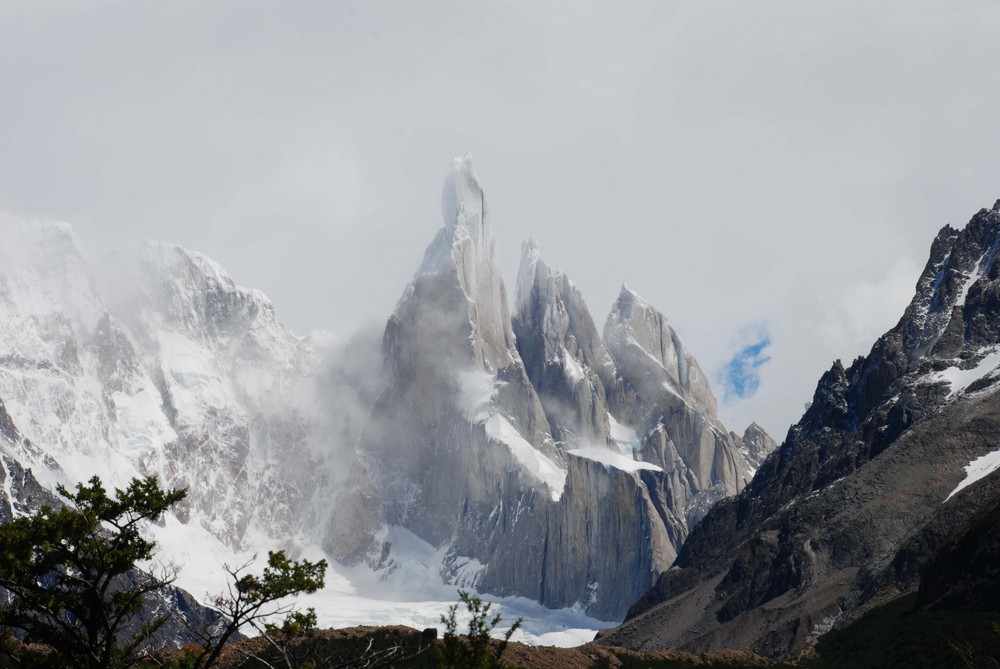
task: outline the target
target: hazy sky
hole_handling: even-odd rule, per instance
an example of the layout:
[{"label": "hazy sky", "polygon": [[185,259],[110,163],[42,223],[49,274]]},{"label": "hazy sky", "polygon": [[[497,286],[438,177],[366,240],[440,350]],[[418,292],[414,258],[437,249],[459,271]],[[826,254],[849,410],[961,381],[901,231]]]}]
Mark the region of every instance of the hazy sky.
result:
[{"label": "hazy sky", "polygon": [[147,238],[178,242],[218,260],[241,284],[263,289],[295,333],[324,328],[343,333],[390,312],[439,226],[441,187],[452,156],[471,151],[484,186],[511,298],[522,239],[537,236],[547,262],[574,278],[601,325],[623,281],[666,314],[714,381],[725,424],[740,431],[754,417],[780,440],[832,360],[862,354],[902,313],[937,229],[961,225],[1000,194],[1000,1],[892,1],[474,2],[149,2],[1,1],[0,6],[0,208],[15,215],[69,220],[83,242],[99,246]]}]

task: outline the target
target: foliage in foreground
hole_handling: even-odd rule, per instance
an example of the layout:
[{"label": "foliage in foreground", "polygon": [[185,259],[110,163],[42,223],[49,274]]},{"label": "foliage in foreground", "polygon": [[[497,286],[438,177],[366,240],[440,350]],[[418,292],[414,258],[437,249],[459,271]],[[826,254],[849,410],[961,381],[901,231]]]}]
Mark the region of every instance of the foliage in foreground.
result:
[{"label": "foliage in foreground", "polygon": [[[0,624],[5,630],[0,658],[5,664],[43,669],[125,669],[174,665],[186,669],[208,669],[216,665],[224,647],[244,625],[264,630],[265,618],[286,615],[283,625],[271,628],[271,634],[290,633],[315,620],[280,602],[287,597],[323,587],[327,562],[291,561],[282,551],[269,553],[267,565],[261,574],[248,573],[249,563],[238,568],[225,568],[230,578],[227,592],[212,599],[211,605],[220,617],[207,628],[188,630],[196,641],[177,663],[163,661],[154,637],[172,613],[150,614],[145,598],[163,590],[174,580],[177,570],[169,566],[150,572],[137,570],[136,565],[153,559],[155,543],[141,536],[145,524],[157,521],[168,508],[185,497],[185,490],[161,490],[155,478],[133,479],[125,490],[116,489],[112,499],[96,476],[71,493],[60,485],[57,490],[68,504],[56,510],[45,506],[36,513],[0,525],[0,584],[10,595],[0,610]],[[24,643],[14,642],[10,631],[16,631]]]},{"label": "foliage in foreground", "polygon": [[176,573],[170,568],[140,577],[133,573],[135,563],[152,559],[155,544],[140,535],[146,522],[155,522],[172,505],[186,496],[183,490],[162,490],[154,478],[134,479],[125,490],[116,490],[112,499],[95,476],[85,485],[78,483],[75,494],[60,485],[56,490],[70,504],[57,510],[46,506],[35,514],[0,525],[0,585],[10,593],[10,600],[0,611],[0,625],[23,631],[26,640],[58,650],[33,659],[34,666],[85,669],[123,668],[133,666],[142,652],[141,648],[167,620],[166,614],[138,622],[145,596],[171,583]]},{"label": "foliage in foreground", "polygon": [[[312,593],[323,587],[327,564],[325,560],[315,562],[290,560],[283,551],[269,552],[267,565],[259,576],[248,572],[249,563],[238,568],[226,568],[230,581],[227,592],[212,599],[211,605],[220,615],[221,624],[202,630],[190,630],[200,640],[189,647],[188,657],[183,669],[207,669],[216,665],[225,646],[243,626],[250,626],[269,639],[291,638],[315,626],[315,612],[311,609],[304,613],[300,612],[291,604],[283,605],[278,602],[289,596],[304,593]],[[266,621],[284,615],[284,620],[280,626]],[[290,669],[297,669],[297,665],[289,664]]]},{"label": "foliage in foreground", "polygon": [[492,634],[502,620],[500,612],[490,616],[491,603],[485,603],[478,597],[472,596],[467,592],[459,590],[460,603],[464,605],[469,619],[467,635],[458,635],[457,604],[450,607],[447,615],[441,615],[441,622],[446,627],[442,646],[438,651],[440,669],[501,669],[506,666],[502,662],[502,658],[511,637],[522,624],[522,619],[518,618],[500,640],[493,639]]},{"label": "foliage in foreground", "polygon": [[[501,614],[490,615],[491,605],[465,592],[459,592],[460,602],[449,608],[448,614],[440,617],[445,627],[444,639],[436,644],[437,630],[429,629],[422,632],[403,627],[380,627],[322,631],[315,628],[316,618],[313,610],[291,614],[281,625],[267,623],[257,627],[261,636],[236,643],[227,657],[219,666],[228,669],[371,669],[394,667],[400,669],[511,669],[503,660],[509,639],[521,624],[520,618],[498,639],[491,636],[501,624]],[[179,659],[176,669],[187,669],[194,666],[190,652]],[[468,618],[467,634],[459,634],[460,619]]]},{"label": "foliage in foreground", "polygon": [[229,660],[220,663],[220,669],[383,669],[390,667],[398,669],[436,669],[437,665],[431,648],[434,641],[419,631],[400,627],[371,628],[362,634],[339,630],[310,630],[293,638],[251,639],[235,644]]}]

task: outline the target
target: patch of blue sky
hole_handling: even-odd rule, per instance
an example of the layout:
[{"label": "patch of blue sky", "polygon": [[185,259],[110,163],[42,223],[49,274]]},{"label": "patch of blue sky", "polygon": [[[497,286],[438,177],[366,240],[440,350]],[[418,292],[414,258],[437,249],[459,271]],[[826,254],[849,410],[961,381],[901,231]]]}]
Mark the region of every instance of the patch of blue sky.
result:
[{"label": "patch of blue sky", "polygon": [[743,347],[736,354],[723,368],[722,373],[723,386],[726,397],[744,399],[751,397],[756,393],[760,385],[760,369],[772,359],[766,352],[771,343],[770,337],[765,334],[755,341]]}]

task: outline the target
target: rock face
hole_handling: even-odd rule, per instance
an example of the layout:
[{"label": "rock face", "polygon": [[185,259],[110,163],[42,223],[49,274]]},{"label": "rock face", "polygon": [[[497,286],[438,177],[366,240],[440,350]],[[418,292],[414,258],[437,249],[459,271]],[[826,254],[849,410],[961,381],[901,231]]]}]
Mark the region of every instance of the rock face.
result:
[{"label": "rock face", "polygon": [[777,444],[763,428],[754,422],[745,431],[743,437],[738,437],[734,433],[730,433],[734,439],[741,439],[743,444],[743,452],[745,456],[755,470],[762,464],[767,455],[777,448]]},{"label": "rock face", "polygon": [[921,572],[954,530],[983,508],[995,504],[998,494],[997,475],[989,475],[1000,461],[1000,395],[996,394],[1000,344],[1000,212],[981,210],[962,231],[946,227],[937,236],[912,301],[898,325],[878,340],[869,354],[846,367],[838,362],[821,378],[811,406],[741,494],[716,505],[689,537],[675,563],[630,611],[627,621],[604,641],[639,648],[679,647],[702,650],[737,646],[776,657],[799,651],[827,629],[848,623],[870,607],[918,587]]},{"label": "rock face", "polygon": [[616,374],[615,366],[580,293],[567,276],[550,269],[541,257],[538,242],[532,239],[524,243],[517,285],[516,310],[513,323],[518,349],[534,387],[537,391],[556,442],[568,447],[572,445],[610,445],[612,441],[605,387],[613,385]]},{"label": "rock face", "polygon": [[6,522],[31,513],[45,505],[54,506],[56,502],[55,497],[35,480],[30,470],[25,470],[17,460],[6,454],[0,454],[0,503],[0,522]]},{"label": "rock face", "polygon": [[[345,561],[384,559],[381,534],[387,526],[401,526],[436,547],[450,542],[451,565],[466,564],[463,580],[504,582],[514,592],[538,587],[527,582],[528,570],[493,563],[486,574],[474,558],[503,549],[521,554],[519,561],[539,565],[544,541],[544,505],[562,495],[566,480],[560,456],[549,435],[548,423],[516,349],[507,308],[505,288],[494,258],[494,243],[482,193],[468,161],[456,160],[446,185],[443,201],[445,225],[426,252],[424,261],[386,325],[384,341],[388,386],[377,401],[364,435],[351,485],[338,503],[329,549]],[[354,509],[366,509],[367,521],[359,527]],[[519,540],[503,547],[502,540],[515,537]]]},{"label": "rock face", "polygon": [[[593,616],[614,619],[673,561],[678,546],[711,500],[740,490],[753,471],[741,444],[717,422],[714,399],[700,369],[660,314],[629,291],[623,292],[602,338],[582,297],[568,277],[547,267],[534,240],[524,246],[513,319],[509,316],[504,285],[497,266],[486,203],[468,158],[456,160],[444,191],[444,224],[386,326],[383,347],[388,379],[361,442],[348,487],[341,494],[331,526],[329,548],[345,563],[365,562],[390,571],[398,567],[393,538],[401,527],[439,551],[444,578],[488,592],[526,596],[552,607],[581,605]],[[644,345],[655,351],[655,366],[646,365]]]},{"label": "rock face", "polygon": [[668,474],[672,508],[692,527],[715,501],[738,492],[752,477],[755,470],[740,439],[727,431],[717,419],[717,402],[709,388],[706,376],[664,317],[635,293],[624,287],[605,324],[604,337],[618,371],[617,377],[608,392],[612,413],[644,435],[640,450],[641,459],[658,465]]}]

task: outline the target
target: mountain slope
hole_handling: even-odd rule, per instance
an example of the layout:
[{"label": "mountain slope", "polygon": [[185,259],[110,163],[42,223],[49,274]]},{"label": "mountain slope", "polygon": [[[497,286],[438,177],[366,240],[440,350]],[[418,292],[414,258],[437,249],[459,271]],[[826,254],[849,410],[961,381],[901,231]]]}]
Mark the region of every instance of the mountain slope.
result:
[{"label": "mountain slope", "polygon": [[873,608],[851,624],[819,637],[815,657],[807,666],[823,669],[866,667],[905,667],[933,669],[950,666],[990,666],[1000,654],[1000,632],[997,628],[997,617],[1000,609],[1000,503],[994,501],[975,514],[967,523],[958,527],[930,560],[922,572],[918,591]]},{"label": "mountain slope", "polygon": [[[917,587],[921,571],[951,531],[997,497],[999,483],[989,468],[969,465],[1000,450],[1000,398],[995,391],[1000,343],[1000,265],[996,261],[1000,240],[1000,212],[981,210],[962,231],[946,227],[937,236],[912,301],[898,325],[878,340],[870,353],[845,368],[839,361],[821,378],[810,407],[740,496],[718,503],[688,538],[675,564],[631,610],[627,621],[604,641],[636,647],[745,648],[776,657],[803,649],[825,630],[848,623],[869,607]],[[986,475],[961,488],[967,469]]]}]

